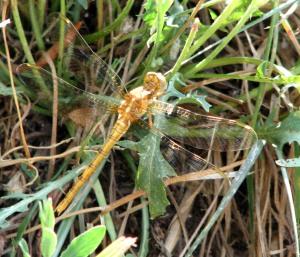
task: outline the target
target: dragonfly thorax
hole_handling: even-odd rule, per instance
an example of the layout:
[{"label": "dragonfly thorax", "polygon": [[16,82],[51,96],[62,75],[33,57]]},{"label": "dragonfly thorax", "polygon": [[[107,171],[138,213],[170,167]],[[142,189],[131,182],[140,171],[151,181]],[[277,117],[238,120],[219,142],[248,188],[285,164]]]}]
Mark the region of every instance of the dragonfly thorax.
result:
[{"label": "dragonfly thorax", "polygon": [[118,112],[120,117],[131,122],[133,122],[137,120],[146,113],[149,103],[151,102],[164,93],[167,85],[166,81],[164,77],[161,73],[149,72],[145,75],[143,86],[138,87],[132,90],[126,94],[123,101],[119,107]]},{"label": "dragonfly thorax", "polygon": [[129,93],[125,95],[124,99],[118,109],[119,116],[131,122],[131,123],[137,120],[145,114],[147,110],[149,104],[153,98],[150,92],[146,90],[142,87],[137,87],[129,92]]}]

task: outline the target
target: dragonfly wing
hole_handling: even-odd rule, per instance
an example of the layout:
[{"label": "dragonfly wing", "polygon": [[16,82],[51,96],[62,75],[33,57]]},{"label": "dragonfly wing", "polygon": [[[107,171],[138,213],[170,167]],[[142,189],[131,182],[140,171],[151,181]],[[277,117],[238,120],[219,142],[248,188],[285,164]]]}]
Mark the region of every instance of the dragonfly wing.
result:
[{"label": "dragonfly wing", "polygon": [[75,110],[81,110],[93,120],[107,112],[115,112],[117,109],[120,102],[116,98],[109,96],[97,95],[84,90],[77,86],[75,86],[61,78],[55,76],[48,71],[35,65],[23,64],[17,67],[19,77],[31,92],[38,92],[37,94],[41,104],[48,108],[52,101],[53,87],[55,81],[57,81],[58,91],[59,108],[62,113],[65,114]]},{"label": "dragonfly wing", "polygon": [[206,159],[200,156],[199,152],[197,153],[190,149],[185,148],[184,146],[165,135],[164,136],[161,132],[160,150],[165,160],[169,161],[168,162],[176,172],[178,174],[193,172],[197,172],[205,169],[210,168],[217,170],[219,169],[211,163]]},{"label": "dragonfly wing", "polygon": [[[98,87],[103,94],[109,95],[113,95],[116,97],[120,97],[127,92],[120,78],[109,65],[107,65],[105,61],[101,59],[98,54],[94,52],[84,39],[78,30],[71,21],[64,17],[60,16],[57,20],[57,28],[60,24],[60,20],[65,26],[65,35],[63,61],[64,72],[65,70],[68,76],[75,80],[77,85],[83,83],[92,87]],[[68,37],[69,33],[73,37]]]},{"label": "dragonfly wing", "polygon": [[182,145],[187,145],[199,149],[219,151],[235,151],[249,148],[257,138],[255,131],[250,126],[242,124],[236,121],[222,118],[204,115],[193,112],[178,106],[175,106],[171,104],[159,101],[154,101],[150,107],[150,112],[153,113],[156,118],[156,123],[157,129],[168,135],[171,138]]},{"label": "dragonfly wing", "polygon": [[[48,18],[48,26],[49,28],[44,36],[49,45],[48,49],[46,53],[54,62],[58,61],[57,67],[61,67],[60,76],[74,86],[84,90],[95,93],[100,93],[107,95],[112,95],[115,97],[121,98],[126,91],[120,78],[113,70],[110,66],[105,63],[98,54],[94,52],[84,39],[78,30],[83,30],[83,23],[79,22],[75,25],[68,19],[60,15],[54,15]],[[37,66],[47,69],[48,64],[44,55],[42,55],[36,62]],[[63,42],[58,42],[59,40],[58,36],[61,35],[61,28],[63,28]],[[61,55],[60,60],[58,60],[59,51],[61,43],[63,52]]]},{"label": "dragonfly wing", "polygon": [[[139,131],[149,132],[152,134],[147,134],[148,139],[144,140],[140,140],[145,144],[145,151],[156,149],[161,154],[168,164],[163,165],[170,165],[177,174],[180,174],[200,171],[204,169],[210,168],[218,171],[218,168],[214,165],[207,159],[206,159],[208,151],[204,151],[191,147],[184,145],[180,142],[175,141],[173,138],[168,136],[160,130],[153,126],[150,129],[147,122],[139,119],[138,123]],[[157,140],[153,139],[154,134]],[[146,130],[141,130],[141,127],[145,129]],[[159,144],[155,143],[159,141]],[[148,161],[151,162],[151,160]]]}]

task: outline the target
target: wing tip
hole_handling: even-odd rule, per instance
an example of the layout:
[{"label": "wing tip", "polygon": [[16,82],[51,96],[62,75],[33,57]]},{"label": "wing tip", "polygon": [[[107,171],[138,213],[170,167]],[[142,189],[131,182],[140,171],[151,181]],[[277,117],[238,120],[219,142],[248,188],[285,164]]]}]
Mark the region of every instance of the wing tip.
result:
[{"label": "wing tip", "polygon": [[23,63],[19,65],[16,67],[16,72],[17,74],[21,74],[21,73],[26,71],[30,68],[34,66],[28,63]]}]

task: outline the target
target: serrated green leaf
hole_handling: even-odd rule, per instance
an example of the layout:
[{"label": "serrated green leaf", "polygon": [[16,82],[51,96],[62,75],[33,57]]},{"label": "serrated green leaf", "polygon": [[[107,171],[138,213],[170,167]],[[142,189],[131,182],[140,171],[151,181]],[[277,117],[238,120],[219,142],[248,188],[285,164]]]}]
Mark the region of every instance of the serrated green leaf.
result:
[{"label": "serrated green leaf", "polygon": [[29,254],[29,249],[26,241],[22,238],[19,242],[18,244],[22,252],[24,257],[31,257],[30,252]]},{"label": "serrated green leaf", "polygon": [[177,98],[185,97],[185,95],[178,90],[177,89],[175,85],[178,84],[182,86],[186,86],[186,83],[185,83],[181,80],[182,74],[177,72],[177,73],[174,74],[169,81],[167,91],[167,95],[170,97],[179,97]]},{"label": "serrated green leaf", "polygon": [[160,138],[153,134],[149,134],[143,138],[139,143],[138,141],[138,147],[140,155],[140,160],[137,175],[136,181],[137,187],[145,191],[148,197],[151,217],[154,218],[164,213],[166,207],[169,203],[167,198],[164,184],[162,179],[170,176],[174,176],[177,174],[175,172],[168,162],[165,160],[160,152]]},{"label": "serrated green leaf", "polygon": [[259,132],[259,135],[264,138],[268,141],[274,144],[280,148],[282,148],[284,144],[289,143],[296,142],[300,145],[300,111],[295,111],[297,112],[292,112],[279,124],[278,125],[274,124],[261,128]]},{"label": "serrated green leaf", "polygon": [[194,104],[200,106],[208,113],[211,106],[206,100],[206,96],[190,95],[188,95],[188,96],[180,98],[176,103],[177,104],[188,104],[186,103]]},{"label": "serrated green leaf", "polygon": [[50,228],[42,228],[41,248],[42,256],[45,257],[51,257],[55,251],[57,243],[57,236],[55,232]]},{"label": "serrated green leaf", "polygon": [[139,150],[139,144],[140,143],[129,140],[121,140],[123,141],[119,141],[117,144],[122,147],[128,149],[138,152]]},{"label": "serrated green leaf", "polygon": [[106,230],[107,229],[103,226],[96,226],[83,233],[72,240],[70,244],[65,251],[64,250],[61,256],[62,257],[85,257],[93,253],[103,240]]},{"label": "serrated green leaf", "polygon": [[144,190],[147,194],[149,201],[150,213],[152,218],[156,217],[163,214],[169,202],[166,196],[165,185],[164,187],[163,178],[173,176],[177,176],[174,170],[166,160],[165,160],[160,151],[160,139],[157,135],[151,134],[147,134],[143,139],[138,142],[135,142],[127,140],[122,141],[118,143],[121,146],[138,152],[140,156],[139,166],[137,173],[136,182],[137,188]]},{"label": "serrated green leaf", "polygon": [[154,218],[164,214],[166,210],[166,207],[170,204],[166,196],[166,191],[162,180],[155,175],[159,167],[159,166],[155,165],[155,158],[154,158],[153,166],[156,166],[149,169],[148,170],[146,165],[149,164],[149,161],[142,161],[140,164],[138,172],[139,172],[140,176],[138,177],[137,186],[139,189],[143,189],[147,194],[149,201],[149,206],[151,218]]},{"label": "serrated green leaf", "polygon": [[190,94],[186,95],[182,93],[178,90],[177,89],[175,85],[177,84],[183,87],[186,86],[186,83],[182,81],[181,76],[182,78],[182,74],[177,72],[173,75],[168,84],[167,95],[169,97],[178,97],[178,100],[174,103],[175,105],[189,103],[199,105],[206,111],[208,112],[211,106],[205,99],[207,97],[204,95]]}]

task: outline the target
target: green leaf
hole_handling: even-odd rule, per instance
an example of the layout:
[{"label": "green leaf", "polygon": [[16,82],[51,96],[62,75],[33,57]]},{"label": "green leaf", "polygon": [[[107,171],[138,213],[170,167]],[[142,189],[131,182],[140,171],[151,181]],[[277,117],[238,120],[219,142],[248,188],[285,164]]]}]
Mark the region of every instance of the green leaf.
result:
[{"label": "green leaf", "polygon": [[[185,95],[179,91],[176,87],[176,85],[182,86],[182,87],[186,86],[186,83],[182,81],[181,76],[182,78],[182,74],[177,72],[171,77],[168,84],[167,93],[169,97],[179,97],[177,98],[185,97]],[[166,98],[165,100],[167,100]]]},{"label": "green leaf", "polygon": [[171,6],[173,2],[173,0],[163,0],[163,1],[147,0],[144,6],[145,8],[145,12],[143,18],[144,22],[151,27],[155,27],[153,28],[154,30],[157,22],[158,16],[160,16],[164,17],[165,14]]},{"label": "green leaf", "polygon": [[[6,96],[10,96],[13,95],[13,92],[11,87],[6,87],[1,81],[0,84],[0,95]],[[23,91],[18,88],[16,88],[16,92],[17,94],[21,94],[22,92]]]},{"label": "green leaf", "polygon": [[216,20],[218,16],[214,10],[210,9],[208,9],[210,15],[213,20]]},{"label": "green leaf", "polygon": [[41,247],[42,256],[45,257],[51,257],[55,251],[57,243],[57,236],[55,232],[52,229],[48,228],[42,228],[42,232]]},{"label": "green leaf", "polygon": [[53,209],[52,204],[52,199],[50,198],[46,199],[48,200],[43,200],[42,203],[39,203],[39,210],[40,208],[39,217],[41,222],[42,228],[47,228],[54,229],[55,222],[55,218]]},{"label": "green leaf", "polygon": [[[222,24],[223,28],[219,28],[224,31],[225,26],[226,26],[229,24],[239,20],[245,13],[252,0],[239,0],[237,7],[236,6],[234,10],[231,14]],[[213,9],[208,9],[210,15],[212,19],[213,20],[215,21],[219,16]],[[258,17],[263,15],[263,14],[260,10],[256,10],[252,15],[252,17]],[[258,0],[262,2],[264,1],[260,0]]]},{"label": "green leaf", "polygon": [[288,143],[291,144],[292,142],[296,142],[300,145],[300,111],[294,111],[296,112],[291,112],[279,125],[271,124],[268,126],[264,127],[259,130],[259,136],[274,144],[280,148],[282,148],[284,144]]},{"label": "green leaf", "polygon": [[[225,25],[232,22],[237,21],[244,15],[246,11],[252,0],[240,0],[239,3],[239,4],[232,13],[227,20],[226,24],[223,25]],[[256,10],[252,15],[252,17],[258,17],[263,15],[263,14],[260,10]],[[258,1],[262,2],[264,1],[260,0]]]},{"label": "green leaf", "polygon": [[48,198],[39,203],[39,216],[42,228],[41,249],[41,250],[43,257],[51,257],[55,251],[57,243],[57,236],[55,232],[54,233],[55,218],[53,209],[52,204],[52,199]]},{"label": "green leaf", "polygon": [[62,254],[61,257],[85,257],[93,253],[103,240],[106,230],[107,229],[103,226],[96,226],[83,233],[72,240],[70,244],[67,248]]},{"label": "green leaf", "polygon": [[162,31],[164,26],[165,16],[167,12],[173,3],[173,0],[162,0],[158,1],[148,0],[145,5],[145,13],[143,17],[144,22],[149,26],[150,26],[150,35],[151,35],[148,41],[147,40],[147,45],[149,45],[153,42],[157,40],[157,35],[159,35],[159,41],[163,41],[163,35]]},{"label": "green leaf", "polygon": [[136,181],[137,187],[145,191],[148,197],[151,217],[154,218],[165,213],[166,206],[169,204],[166,194],[165,187],[162,179],[171,176],[175,176],[176,174],[172,167],[170,165],[163,157],[160,151],[160,138],[153,134],[147,134],[138,144],[139,151],[140,155],[140,160],[137,175]]},{"label": "green leaf", "polygon": [[30,252],[29,254],[29,249],[27,243],[24,239],[21,239],[18,244],[22,252],[24,257],[31,257]]},{"label": "green leaf", "polygon": [[[176,97],[179,99],[173,104],[175,105],[180,104],[184,104],[189,103],[198,105],[204,108],[204,110],[208,112],[211,106],[205,99],[206,95],[198,95],[198,93],[194,93],[188,94],[186,95],[180,92],[176,87],[177,84],[183,88],[188,85],[182,80],[182,74],[178,72],[171,77],[171,78],[168,84],[167,95],[167,97]],[[167,100],[166,98],[165,101]]]},{"label": "green leaf", "polygon": [[181,98],[176,102],[176,106],[178,104],[186,104],[188,103],[198,105],[202,107],[203,107],[206,112],[209,112],[211,105],[205,100],[206,96],[200,96],[191,94]]},{"label": "green leaf", "polygon": [[113,242],[107,247],[99,254],[98,253],[97,257],[120,257],[124,255],[125,253],[130,247],[135,245],[136,239],[137,238],[127,237],[121,237],[119,238]]},{"label": "green leaf", "polygon": [[266,78],[266,75],[265,75],[268,68],[270,66],[268,61],[263,61],[263,62],[259,64],[256,70],[256,76],[259,78]]},{"label": "green leaf", "polygon": [[151,0],[147,0],[144,6],[145,8],[145,12],[143,18],[143,19],[146,24],[151,27],[151,26],[155,25],[155,21],[156,21],[157,14],[155,10],[155,1]]}]

